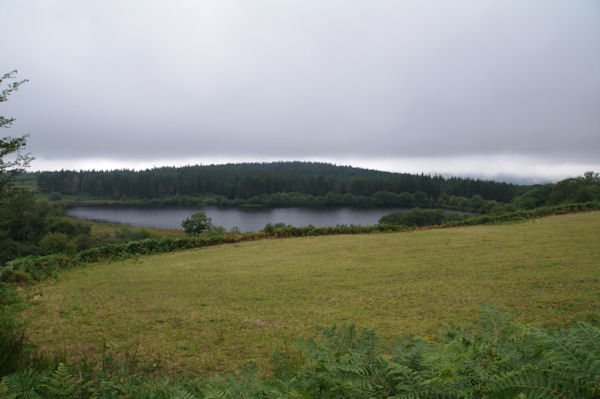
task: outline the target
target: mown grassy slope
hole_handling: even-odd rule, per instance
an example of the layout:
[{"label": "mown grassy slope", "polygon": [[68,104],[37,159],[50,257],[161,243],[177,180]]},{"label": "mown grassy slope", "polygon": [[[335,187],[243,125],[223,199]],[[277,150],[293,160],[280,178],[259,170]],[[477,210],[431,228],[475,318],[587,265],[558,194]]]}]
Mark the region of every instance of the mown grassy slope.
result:
[{"label": "mown grassy slope", "polygon": [[46,351],[65,351],[76,359],[82,356],[97,356],[102,352],[103,342],[119,351],[133,350],[137,345],[137,356],[143,361],[158,362],[170,372],[216,372],[231,370],[248,361],[264,364],[273,349],[284,347],[296,337],[313,335],[315,326],[349,321],[376,330],[383,339],[392,340],[404,334],[433,335],[443,326],[454,325],[473,319],[481,303],[499,305],[515,311],[520,320],[553,327],[563,326],[574,320],[590,321],[600,317],[600,211],[540,218],[518,224],[348,236],[311,237],[250,242],[138,258],[120,262],[94,264],[65,272],[58,281],[49,281],[30,288],[28,294],[33,304],[23,314],[33,341]]}]

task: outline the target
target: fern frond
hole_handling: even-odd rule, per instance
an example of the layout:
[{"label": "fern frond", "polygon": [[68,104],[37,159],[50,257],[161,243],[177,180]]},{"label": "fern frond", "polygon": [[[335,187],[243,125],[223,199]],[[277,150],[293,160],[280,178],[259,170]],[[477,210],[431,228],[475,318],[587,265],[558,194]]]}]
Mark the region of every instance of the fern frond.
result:
[{"label": "fern frond", "polygon": [[423,358],[424,354],[429,351],[429,344],[421,338],[402,338],[396,345],[392,353],[393,354],[395,363],[403,364],[414,370],[420,370],[424,369]]},{"label": "fern frond", "polygon": [[26,371],[14,373],[3,377],[3,382],[7,389],[8,395],[14,395],[18,398],[29,399],[38,399],[42,397],[35,391],[39,386],[42,375],[33,370],[26,370]]},{"label": "fern frond", "polygon": [[14,399],[18,396],[15,394],[8,394],[8,388],[4,382],[5,381],[0,381],[0,398],[3,399]]},{"label": "fern frond", "polygon": [[580,396],[575,394],[572,390],[563,386],[559,380],[560,377],[551,373],[546,373],[541,370],[533,368],[528,368],[527,370],[513,371],[497,377],[490,385],[488,395],[501,398],[510,397],[516,397],[521,393],[526,394],[527,398],[531,397],[540,398],[561,398],[566,399]]},{"label": "fern frond", "polygon": [[180,387],[177,387],[170,391],[170,398],[173,399],[195,399],[196,397],[185,389]]},{"label": "fern frond", "polygon": [[545,358],[549,371],[556,375],[564,388],[579,395],[591,395],[599,390],[600,380],[600,351],[597,346],[600,341],[600,329],[585,323],[579,323],[566,330],[558,331],[553,334],[546,334],[543,340],[545,347]]},{"label": "fern frond", "polygon": [[589,348],[593,348],[596,352],[596,353],[600,353],[600,328],[597,327],[584,322],[578,322],[573,329],[573,333],[579,337],[580,341],[586,343]]},{"label": "fern frond", "polygon": [[240,369],[233,375],[225,378],[218,376],[212,378],[204,383],[199,389],[204,397],[213,399],[220,398],[251,398],[264,397],[266,388],[259,370],[254,364],[248,364]]},{"label": "fern frond", "polygon": [[76,396],[81,391],[81,379],[73,376],[69,368],[62,362],[57,367],[57,369],[49,376],[44,378],[44,383],[40,385],[47,390],[51,394],[55,396],[71,398]]},{"label": "fern frond", "polygon": [[215,377],[211,382],[202,388],[202,392],[205,399],[223,399],[227,397],[222,387],[223,380],[219,377]]},{"label": "fern frond", "polygon": [[571,332],[572,340],[576,342],[578,346],[578,352],[582,359],[582,366],[587,370],[590,378],[589,383],[597,387],[600,380],[600,328],[591,325],[583,322],[579,322],[569,330]]}]

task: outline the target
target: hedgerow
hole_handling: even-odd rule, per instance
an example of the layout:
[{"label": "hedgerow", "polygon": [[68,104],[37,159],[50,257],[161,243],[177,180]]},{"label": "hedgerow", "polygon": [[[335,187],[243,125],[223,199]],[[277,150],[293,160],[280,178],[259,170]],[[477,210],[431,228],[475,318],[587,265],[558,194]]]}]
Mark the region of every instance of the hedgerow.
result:
[{"label": "hedgerow", "polygon": [[[340,225],[333,227],[320,227],[308,226],[300,227],[280,225],[271,226],[267,225],[263,231],[250,233],[227,233],[218,235],[196,236],[189,236],[176,238],[147,239],[125,243],[114,243],[81,251],[74,255],[59,254],[42,256],[29,256],[12,260],[6,263],[0,270],[0,281],[10,282],[39,281],[54,275],[61,270],[85,263],[107,260],[119,260],[138,255],[165,253],[180,250],[189,249],[268,238],[317,236],[347,234],[361,234],[377,232],[392,232],[407,231],[437,227],[435,226],[411,227],[403,225],[385,224],[379,224],[370,226],[350,225]],[[470,215],[458,220],[442,223],[439,227],[451,227],[512,222],[545,216],[562,214],[579,211],[600,209],[600,202],[588,202],[525,210],[498,214]]]}]

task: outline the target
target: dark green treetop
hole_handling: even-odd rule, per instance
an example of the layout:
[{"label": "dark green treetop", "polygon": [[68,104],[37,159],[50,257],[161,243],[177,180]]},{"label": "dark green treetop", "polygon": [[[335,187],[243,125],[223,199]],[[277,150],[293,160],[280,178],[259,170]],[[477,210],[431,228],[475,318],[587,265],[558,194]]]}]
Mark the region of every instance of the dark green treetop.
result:
[{"label": "dark green treetop", "polygon": [[204,231],[209,230],[212,225],[212,221],[210,217],[206,216],[205,212],[196,212],[189,217],[184,220],[181,224],[187,234],[192,234],[197,235]]}]

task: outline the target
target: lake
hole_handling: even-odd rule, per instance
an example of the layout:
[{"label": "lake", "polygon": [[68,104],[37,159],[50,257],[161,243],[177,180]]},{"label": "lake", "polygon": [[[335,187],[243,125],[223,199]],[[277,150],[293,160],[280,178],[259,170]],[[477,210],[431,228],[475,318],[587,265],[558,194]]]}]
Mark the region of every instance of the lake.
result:
[{"label": "lake", "polygon": [[207,206],[203,207],[163,207],[159,208],[143,207],[81,207],[67,209],[67,216],[94,221],[114,223],[122,223],[140,227],[154,227],[166,229],[181,229],[181,222],[195,212],[201,211],[211,218],[214,225],[222,226],[229,230],[236,225],[241,231],[245,232],[262,230],[267,223],[281,223],[297,226],[303,226],[312,225],[317,227],[334,226],[339,224],[370,225],[376,224],[381,217],[391,212],[407,210],[403,208],[304,208],[226,207]]}]

